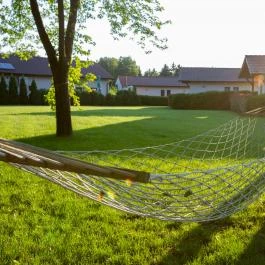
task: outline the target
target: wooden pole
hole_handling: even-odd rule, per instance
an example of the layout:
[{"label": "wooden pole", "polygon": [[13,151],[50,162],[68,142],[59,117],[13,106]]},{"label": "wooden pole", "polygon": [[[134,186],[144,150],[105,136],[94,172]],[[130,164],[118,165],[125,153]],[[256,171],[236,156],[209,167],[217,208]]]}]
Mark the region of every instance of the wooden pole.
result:
[{"label": "wooden pole", "polygon": [[52,152],[48,150],[37,147],[34,147],[30,145],[8,140],[0,139],[0,161],[11,163],[15,163],[19,164],[52,169],[73,172],[81,174],[93,175],[103,177],[125,180],[131,180],[131,181],[147,183],[150,179],[150,174],[146,172],[141,171],[129,170],[122,168],[118,168],[98,165],[63,156]]}]

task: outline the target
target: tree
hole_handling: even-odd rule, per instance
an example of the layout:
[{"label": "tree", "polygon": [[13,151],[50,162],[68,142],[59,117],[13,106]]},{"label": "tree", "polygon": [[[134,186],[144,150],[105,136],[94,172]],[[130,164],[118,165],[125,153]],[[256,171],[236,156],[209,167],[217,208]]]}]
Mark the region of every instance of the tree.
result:
[{"label": "tree", "polygon": [[118,75],[135,76],[139,76],[140,72],[140,67],[137,65],[135,60],[134,60],[129,56],[127,57],[120,57],[119,59],[117,71]]},{"label": "tree", "polygon": [[181,69],[181,65],[179,63],[175,69],[175,72],[172,74],[177,77],[178,77]]},{"label": "tree", "polygon": [[139,45],[149,52],[150,50],[148,43],[162,49],[166,48],[165,39],[158,38],[156,31],[169,21],[162,22],[159,18],[158,15],[163,9],[158,0],[125,0],[121,1],[113,0],[95,0],[91,1],[79,0],[30,0],[26,1],[16,0],[10,1],[0,1],[0,43],[0,50],[8,48],[10,52],[14,52],[24,58],[29,56],[43,47],[47,55],[53,78],[53,83],[55,91],[57,136],[67,136],[72,134],[72,127],[70,111],[70,105],[68,85],[68,75],[73,56],[88,56],[87,48],[84,46],[91,42],[91,38],[84,34],[86,23],[91,19],[99,18],[100,19],[106,18],[110,23],[112,35],[116,38],[125,37],[131,32],[133,37]]},{"label": "tree", "polygon": [[174,62],[173,62],[170,70],[173,77],[174,76],[179,76],[179,71],[180,73],[181,66],[179,65],[176,66]]},{"label": "tree", "polygon": [[103,57],[99,59],[98,63],[112,75],[114,79],[116,79],[118,75],[117,71],[119,63],[119,60],[117,58],[109,57]]},{"label": "tree", "polygon": [[18,87],[16,79],[13,75],[11,75],[9,81],[8,90],[9,98],[9,102],[11,105],[16,104],[18,104]]},{"label": "tree", "polygon": [[172,76],[172,74],[171,70],[167,64],[165,64],[161,70],[160,75],[161,76],[165,77]]},{"label": "tree", "polygon": [[39,105],[41,101],[40,96],[41,98],[41,96],[38,90],[37,85],[35,80],[32,80],[31,85],[29,87],[30,94],[29,95],[29,104],[32,105]]},{"label": "tree", "polygon": [[159,75],[159,73],[157,72],[155,68],[151,69],[153,70],[149,69],[144,73],[145,78],[146,77],[158,77]]},{"label": "tree", "polygon": [[19,87],[19,103],[22,105],[27,105],[28,103],[27,88],[26,83],[24,78],[23,76],[20,80]]},{"label": "tree", "polygon": [[7,84],[4,76],[2,74],[0,82],[0,105],[4,105],[8,103],[8,95]]}]

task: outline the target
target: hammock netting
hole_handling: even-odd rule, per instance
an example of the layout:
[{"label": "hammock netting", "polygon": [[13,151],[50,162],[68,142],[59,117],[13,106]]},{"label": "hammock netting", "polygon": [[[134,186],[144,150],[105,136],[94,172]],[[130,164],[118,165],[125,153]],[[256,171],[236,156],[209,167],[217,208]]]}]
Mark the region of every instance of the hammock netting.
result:
[{"label": "hammock netting", "polygon": [[121,168],[133,171],[148,172],[148,177],[141,182],[132,181],[129,176],[123,180],[105,177],[93,174],[79,173],[53,168],[42,167],[10,162],[14,166],[26,170],[60,185],[81,195],[85,196],[101,203],[126,212],[142,216],[181,222],[202,222],[220,219],[228,216],[244,208],[256,199],[265,191],[265,161],[260,137],[264,132],[256,134],[256,118],[239,118],[228,122],[215,129],[191,138],[168,144],[142,148],[105,151],[62,151],[55,153],[106,168]]}]

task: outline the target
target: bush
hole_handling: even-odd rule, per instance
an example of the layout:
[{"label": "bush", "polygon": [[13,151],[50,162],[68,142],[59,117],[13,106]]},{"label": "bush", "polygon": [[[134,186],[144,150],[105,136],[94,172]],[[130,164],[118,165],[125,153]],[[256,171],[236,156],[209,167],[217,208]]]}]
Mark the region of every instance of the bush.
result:
[{"label": "bush", "polygon": [[247,110],[250,110],[265,106],[265,96],[264,94],[262,95],[254,95],[248,98],[247,103]]},{"label": "bush", "polygon": [[14,105],[19,103],[18,90],[17,82],[15,77],[12,74],[9,80],[8,91],[8,98],[9,104]]},{"label": "bush", "polygon": [[140,100],[141,105],[150,106],[168,106],[168,99],[167,97],[155,96],[138,96]]},{"label": "bush", "polygon": [[122,91],[118,91],[115,100],[115,104],[119,106],[135,106],[140,105],[140,100],[138,96],[136,95],[135,91],[125,90],[120,90]]},{"label": "bush", "polygon": [[28,103],[27,88],[26,83],[24,78],[23,76],[20,80],[19,87],[19,104],[23,105],[27,105]]},{"label": "bush", "polygon": [[78,93],[78,95],[80,98],[80,105],[87,106],[99,106],[104,105],[105,99],[105,97],[103,95],[93,91],[93,92],[88,93],[90,92],[83,91],[85,92]]},{"label": "bush", "polygon": [[8,95],[7,84],[5,79],[4,76],[1,76],[0,85],[0,105],[3,105],[8,104]]},{"label": "bush", "polygon": [[169,100],[169,105],[171,108],[180,109],[196,109],[223,110],[230,110],[230,97],[231,93],[229,92],[206,92],[208,93],[190,94],[180,94],[170,95]]},{"label": "bush", "polygon": [[32,80],[32,82],[29,88],[30,92],[29,97],[29,104],[32,105],[44,105],[44,98],[43,98],[45,93],[47,93],[47,91],[45,90],[38,90],[37,85],[35,81],[36,80]]},{"label": "bush", "polygon": [[253,94],[249,92],[247,93],[240,93],[242,92],[238,93],[231,94],[230,99],[230,109],[235,112],[242,113],[246,112],[248,110],[247,107],[248,102],[249,98],[253,96]]}]

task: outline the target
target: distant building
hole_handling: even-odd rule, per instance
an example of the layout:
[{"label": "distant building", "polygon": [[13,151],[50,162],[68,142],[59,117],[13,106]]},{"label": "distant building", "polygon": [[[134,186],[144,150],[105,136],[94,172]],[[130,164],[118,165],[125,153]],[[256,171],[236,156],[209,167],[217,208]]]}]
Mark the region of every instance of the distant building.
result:
[{"label": "distant building", "polygon": [[[48,59],[43,57],[34,57],[26,61],[22,60],[16,56],[10,56],[8,59],[0,58],[0,75],[5,75],[7,82],[12,73],[17,79],[18,82],[22,75],[25,79],[28,88],[32,81],[32,79],[36,81],[38,89],[49,89],[51,85],[52,77],[51,70],[49,66]],[[100,65],[96,63],[85,69],[82,70],[83,75],[90,73],[94,74],[97,78],[97,80],[89,84],[91,88],[105,95],[108,94],[109,84],[114,78]]]},{"label": "distant building", "polygon": [[174,77],[142,77],[122,76],[118,76],[116,83],[117,88],[120,90],[134,89],[138,95],[163,96],[167,96],[171,94],[185,93],[190,94],[214,91],[220,91],[218,92],[227,91],[235,92],[246,91],[252,91],[261,94],[265,93],[265,55],[246,55],[243,64],[241,68],[226,68],[204,67],[185,67],[181,68],[178,78]]},{"label": "distant building", "polygon": [[137,95],[160,96],[167,96],[171,94],[175,94],[188,93],[188,89],[189,89],[188,85],[184,83],[179,81],[177,77],[145,77],[123,76],[118,76],[115,84],[119,90],[126,90],[131,89],[136,91]]},{"label": "distant building", "polygon": [[250,82],[253,91],[257,91],[260,95],[265,93],[265,55],[246,55],[239,76],[242,78],[244,78]]},{"label": "distant building", "polygon": [[181,69],[179,77],[179,81],[185,83],[189,87],[188,92],[190,94],[207,92],[214,91],[222,92],[223,91],[231,92],[246,91],[251,91],[252,89],[251,83],[247,79],[239,77],[240,72],[240,68],[215,68],[189,67],[185,67]]}]

